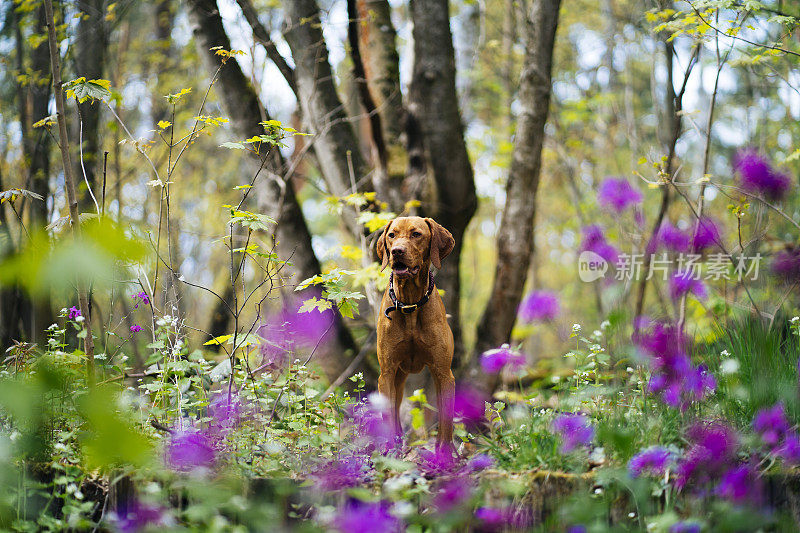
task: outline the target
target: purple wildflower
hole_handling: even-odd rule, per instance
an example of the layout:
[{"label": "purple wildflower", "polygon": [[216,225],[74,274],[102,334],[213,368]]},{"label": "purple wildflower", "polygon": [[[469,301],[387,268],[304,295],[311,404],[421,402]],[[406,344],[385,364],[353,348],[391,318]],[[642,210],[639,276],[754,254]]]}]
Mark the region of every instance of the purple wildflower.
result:
[{"label": "purple wildflower", "polygon": [[553,420],[552,429],[564,439],[560,450],[564,453],[568,453],[580,446],[585,446],[590,444],[594,435],[594,428],[590,425],[589,420],[585,415],[575,414],[561,414]]},{"label": "purple wildflower", "polygon": [[602,206],[616,212],[617,214],[621,213],[630,206],[641,203],[643,199],[642,194],[637,190],[624,178],[612,178],[608,177],[600,185],[598,189],[598,202]]},{"label": "purple wildflower", "polygon": [[321,311],[314,309],[308,312],[299,311],[301,304],[296,305],[286,305],[283,310],[272,316],[259,328],[258,333],[264,340],[261,346],[261,352],[264,363],[275,368],[281,368],[289,362],[294,352],[311,349],[315,346],[324,344],[324,340],[331,335],[333,322],[336,318],[331,310]]},{"label": "purple wildflower", "polygon": [[486,351],[481,356],[481,365],[484,371],[488,373],[497,373],[507,366],[513,370],[518,370],[525,365],[525,357],[509,348],[509,345],[504,345],[499,348]]},{"label": "purple wildflower", "polygon": [[74,320],[78,317],[82,316],[81,310],[74,306],[69,309],[68,319]]},{"label": "purple wildflower", "polygon": [[393,447],[398,436],[389,412],[389,400],[379,393],[371,393],[367,399],[350,408],[350,415],[357,435],[369,451],[377,447]]},{"label": "purple wildflower", "polygon": [[755,149],[746,149],[738,152],[734,158],[733,167],[739,173],[741,188],[749,193],[759,195],[770,201],[778,201],[784,198],[791,188],[792,181],[789,175],[778,171],[771,165],[767,158],[761,155]]},{"label": "purple wildflower", "polygon": [[366,458],[359,456],[351,456],[334,459],[318,467],[312,475],[316,482],[316,487],[320,490],[325,491],[329,491],[358,486],[364,481],[367,465]]},{"label": "purple wildflower", "polygon": [[586,526],[578,524],[579,525],[573,525],[567,528],[566,533],[587,533],[588,531],[586,527]]},{"label": "purple wildflower", "polygon": [[490,468],[494,466],[495,462],[493,458],[487,455],[483,454],[477,454],[470,458],[466,466],[466,472],[478,472]]},{"label": "purple wildflower", "polygon": [[761,490],[761,486],[759,474],[753,466],[748,464],[744,464],[731,468],[725,472],[715,490],[716,494],[731,501],[736,504],[748,503],[756,503],[760,500]]},{"label": "purple wildflower", "polygon": [[433,499],[434,506],[441,512],[447,512],[462,506],[471,499],[473,490],[472,484],[468,479],[459,477],[454,477],[445,481],[441,486]]},{"label": "purple wildflower", "polygon": [[602,229],[597,225],[591,225],[582,228],[583,239],[579,251],[590,251],[598,255],[610,263],[616,263],[620,255],[615,248],[607,242]]},{"label": "purple wildflower", "polygon": [[131,333],[137,333],[141,331],[142,330],[141,326],[137,325],[131,325],[130,328]]},{"label": "purple wildflower", "polygon": [[520,319],[525,322],[541,322],[554,320],[558,314],[560,309],[557,295],[549,291],[534,291],[524,298],[519,307],[518,312]]},{"label": "purple wildflower", "polygon": [[435,476],[452,472],[458,467],[458,459],[453,456],[450,451],[444,448],[437,448],[434,452],[421,448],[419,451],[419,457],[417,463],[420,470],[426,475]]},{"label": "purple wildflower", "polygon": [[221,392],[211,401],[208,407],[208,414],[212,419],[210,426],[211,431],[216,435],[221,436],[238,424],[242,416],[243,408],[241,402],[237,396],[230,395],[226,392]]},{"label": "purple wildflower", "polygon": [[772,260],[771,269],[774,274],[786,281],[790,283],[794,283],[800,280],[800,248],[793,247],[777,252]]},{"label": "purple wildflower", "polygon": [[483,392],[477,389],[464,387],[460,387],[455,391],[454,400],[454,415],[466,422],[479,422],[484,420],[485,416],[485,405],[487,397]]},{"label": "purple wildflower", "polygon": [[384,533],[397,531],[400,525],[400,521],[390,514],[388,502],[365,502],[353,501],[342,509],[334,522],[336,529],[344,533],[358,532],[369,533]]},{"label": "purple wildflower", "polygon": [[502,509],[482,507],[475,510],[475,516],[481,523],[481,529],[492,532],[497,531],[502,531],[508,527],[508,514],[506,510]]},{"label": "purple wildflower", "polygon": [[688,293],[692,293],[700,300],[707,298],[707,289],[704,283],[693,275],[692,272],[688,271],[677,271],[671,276],[669,284],[671,297],[676,300]]},{"label": "purple wildflower", "polygon": [[187,430],[173,433],[167,448],[167,463],[174,469],[180,471],[187,471],[204,468],[209,468],[213,466],[215,462],[215,452],[211,440],[205,433],[194,430]]},{"label": "purple wildflower", "polygon": [[782,444],[778,448],[774,450],[777,455],[782,458],[785,463],[795,466],[800,464],[800,437],[794,433],[790,433],[785,438]]},{"label": "purple wildflower", "polygon": [[[661,225],[657,234],[657,245],[662,245],[667,249],[674,252],[684,252],[688,251],[690,243],[690,237],[685,233],[669,222],[665,221]],[[653,249],[651,253],[656,252]]]},{"label": "purple wildflower", "polygon": [[629,461],[628,466],[629,471],[632,477],[638,477],[642,475],[647,475],[655,477],[660,477],[664,475],[668,467],[673,463],[675,458],[673,452],[663,447],[654,446],[646,449],[638,453]]},{"label": "purple wildflower", "polygon": [[686,433],[691,444],[677,465],[676,474],[676,487],[681,489],[691,481],[699,485],[706,484],[712,480],[718,479],[721,474],[728,470],[730,464],[736,464],[736,454],[739,443],[738,435],[732,428],[720,422],[708,422],[694,424]]},{"label": "purple wildflower", "polygon": [[150,305],[150,300],[146,292],[142,291],[133,295],[132,294],[132,298],[135,302],[134,309],[138,308],[139,304],[141,303],[145,305]]},{"label": "purple wildflower", "polygon": [[753,426],[754,430],[760,435],[765,444],[770,447],[774,447],[780,443],[785,437],[790,428],[790,424],[786,416],[784,405],[780,402],[773,406],[759,410],[754,417]]},{"label": "purple wildflower", "polygon": [[113,513],[110,520],[118,531],[122,533],[136,533],[144,530],[149,527],[171,525],[171,519],[166,513],[165,509],[156,505],[134,501],[124,513]]},{"label": "purple wildflower", "polygon": [[669,533],[701,533],[701,525],[695,522],[684,521],[680,521],[672,525],[669,530]]},{"label": "purple wildflower", "polygon": [[721,240],[720,231],[715,221],[709,217],[701,217],[698,222],[697,228],[692,239],[692,248],[694,252],[699,253],[710,247],[717,246]]}]

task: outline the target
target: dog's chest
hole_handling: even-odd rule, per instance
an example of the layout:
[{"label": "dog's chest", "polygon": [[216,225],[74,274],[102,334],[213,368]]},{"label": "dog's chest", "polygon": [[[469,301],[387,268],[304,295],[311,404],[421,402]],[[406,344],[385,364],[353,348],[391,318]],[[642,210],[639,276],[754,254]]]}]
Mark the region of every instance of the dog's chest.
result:
[{"label": "dog's chest", "polygon": [[394,321],[383,335],[386,347],[393,357],[400,362],[404,371],[415,373],[419,372],[431,361],[431,354],[435,352],[436,345],[442,341],[437,337],[433,328],[417,324],[412,328]]}]

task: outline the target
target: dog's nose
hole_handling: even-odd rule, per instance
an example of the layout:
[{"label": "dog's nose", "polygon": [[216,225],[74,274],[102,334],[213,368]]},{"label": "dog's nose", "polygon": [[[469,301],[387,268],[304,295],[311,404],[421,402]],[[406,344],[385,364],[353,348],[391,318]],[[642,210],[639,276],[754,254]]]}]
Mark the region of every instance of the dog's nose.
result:
[{"label": "dog's nose", "polygon": [[396,257],[404,255],[405,251],[403,248],[397,247],[395,247],[391,249],[391,253],[393,257]]}]

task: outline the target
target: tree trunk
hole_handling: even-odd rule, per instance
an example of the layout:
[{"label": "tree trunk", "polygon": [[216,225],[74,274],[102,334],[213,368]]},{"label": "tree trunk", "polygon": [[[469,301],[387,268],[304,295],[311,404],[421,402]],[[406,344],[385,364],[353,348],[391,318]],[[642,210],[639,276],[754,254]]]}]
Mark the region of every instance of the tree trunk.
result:
[{"label": "tree trunk", "polygon": [[[294,188],[290,179],[281,177],[284,166],[280,152],[276,149],[271,152],[270,158],[263,172],[267,174],[266,180],[256,184],[256,192],[260,210],[278,221],[276,233],[280,258],[291,260],[291,278],[286,282],[293,286],[305,279],[320,273],[320,265],[313,251],[311,243],[311,236],[296,198]],[[218,81],[232,127],[236,134],[243,139],[262,133],[263,129],[259,124],[263,113],[255,91],[235,60],[231,59],[220,69]],[[230,50],[230,42],[225,32],[215,0],[190,0],[188,4],[194,21],[194,34],[209,63],[216,69],[219,59],[211,48],[217,45]],[[336,345],[332,347],[332,356],[324,361],[323,368],[330,379],[335,379],[346,366],[345,351],[356,352],[356,344],[346,326],[339,319]],[[253,159],[251,169],[261,163]]]},{"label": "tree trunk", "polygon": [[414,57],[413,76],[410,87],[408,103],[409,118],[408,125],[410,168],[420,170],[419,154],[411,148],[422,144],[434,181],[434,197],[423,202],[423,215],[433,217],[451,232],[456,242],[454,250],[445,262],[436,279],[437,286],[445,291],[443,298],[447,311],[452,317],[450,323],[456,342],[455,369],[460,366],[464,350],[461,336],[460,313],[460,288],[459,265],[464,233],[477,207],[477,202],[472,167],[468,157],[455,87],[455,63],[447,0],[411,0],[410,5],[413,21]]},{"label": "tree trunk", "polygon": [[521,75],[519,99],[521,107],[510,171],[506,188],[506,199],[498,235],[498,256],[492,292],[477,329],[476,354],[509,341],[533,254],[536,199],[540,179],[541,157],[550,102],[552,58],[560,4],[560,0],[535,0],[530,3],[526,24],[526,52]]},{"label": "tree trunk", "polygon": [[[88,100],[78,105],[79,119],[75,123],[75,131],[72,137],[76,140],[75,145],[79,151],[75,161],[75,174],[78,179],[79,200],[82,211],[95,212],[96,208],[87,188],[86,181],[90,184],[96,198],[100,202],[98,195],[102,185],[100,167],[102,160],[99,132],[101,107],[99,103]],[[108,41],[104,0],[81,0],[75,3],[81,16],[78,23],[74,48],[75,52],[75,65],[74,72],[76,77],[84,77],[88,80],[103,78]]]},{"label": "tree trunk", "polygon": [[[284,3],[287,27],[285,38],[290,47],[295,64],[295,76],[298,98],[305,125],[314,136],[313,146],[321,172],[325,178],[330,194],[342,196],[352,193],[350,165],[348,158],[352,161],[352,169],[359,191],[371,190],[372,186],[367,177],[368,171],[352,126],[344,111],[344,107],[337,93],[331,68],[328,58],[328,50],[321,30],[319,9],[315,0],[294,0]],[[357,236],[361,232],[351,213],[345,217],[351,233]]]}]

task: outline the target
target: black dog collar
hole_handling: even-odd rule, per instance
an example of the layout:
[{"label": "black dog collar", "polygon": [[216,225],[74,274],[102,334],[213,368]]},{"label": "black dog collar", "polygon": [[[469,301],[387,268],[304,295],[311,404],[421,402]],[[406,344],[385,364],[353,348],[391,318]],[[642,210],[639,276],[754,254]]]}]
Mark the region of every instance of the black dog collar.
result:
[{"label": "black dog collar", "polygon": [[391,320],[389,313],[399,309],[404,314],[410,314],[423,306],[429,299],[434,287],[434,276],[432,271],[429,271],[428,287],[426,292],[418,302],[411,304],[405,304],[399,301],[394,291],[393,284],[393,273],[390,273],[389,286],[389,295],[393,305],[386,308],[384,312],[385,316],[390,320]]}]

